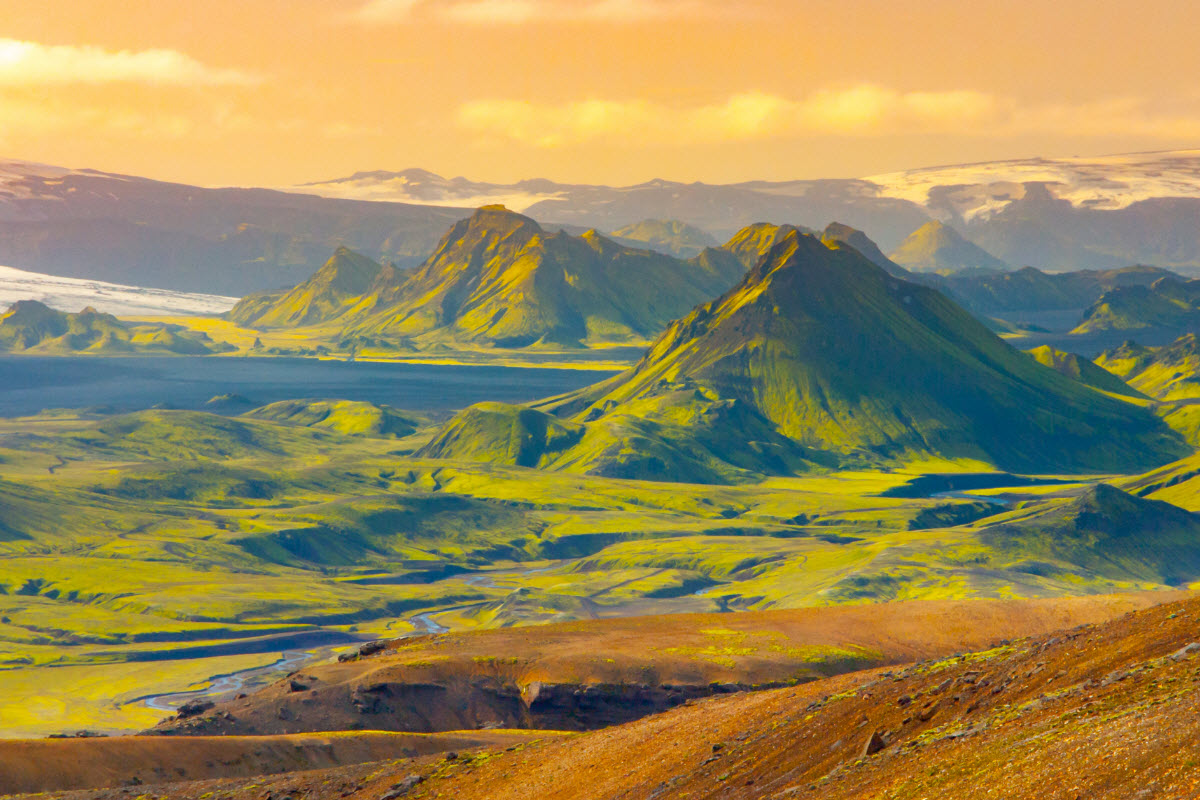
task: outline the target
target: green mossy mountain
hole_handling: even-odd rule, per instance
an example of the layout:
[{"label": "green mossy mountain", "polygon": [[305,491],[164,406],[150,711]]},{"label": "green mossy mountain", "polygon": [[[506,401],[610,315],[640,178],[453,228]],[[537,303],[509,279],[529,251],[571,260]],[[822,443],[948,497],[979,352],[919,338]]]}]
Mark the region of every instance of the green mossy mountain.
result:
[{"label": "green mossy mountain", "polygon": [[127,323],[89,307],[78,313],[68,313],[55,310],[38,301],[25,300],[16,302],[0,319],[0,352],[39,354],[72,354],[76,353],[106,355],[134,354],[207,355],[230,349],[213,342],[205,333],[188,330],[179,325]]},{"label": "green mossy mountain", "polygon": [[230,319],[243,325],[254,325],[264,327],[293,327],[325,322],[340,316],[347,308],[348,303],[368,292],[378,279],[383,268],[380,264],[345,247],[339,247],[331,258],[308,280],[287,292],[261,293],[243,298],[229,313]]},{"label": "green mossy mountain", "polygon": [[1008,271],[1009,265],[968,240],[951,227],[937,220],[932,220],[914,231],[890,255],[891,260],[904,267],[917,272],[946,273],[969,270]]},{"label": "green mossy mountain", "polygon": [[1094,333],[1104,331],[1180,327],[1200,324],[1200,280],[1185,281],[1172,276],[1159,279],[1149,286],[1138,285],[1117,288],[1107,292],[1085,311],[1083,321],[1071,332],[1077,334]]},{"label": "green mossy mountain", "polygon": [[1027,351],[1037,362],[1081,383],[1104,392],[1136,398],[1146,398],[1145,394],[1128,385],[1114,374],[1081,356],[1076,354],[1058,350],[1048,345],[1044,345]]},{"label": "green mossy mountain", "polygon": [[802,226],[788,225],[779,225],[764,222],[751,224],[738,232],[722,247],[736,256],[747,269],[753,268],[764,255],[779,241],[792,232],[816,234],[814,230]]},{"label": "green mossy mountain", "polygon": [[1200,341],[1195,334],[1186,334],[1168,345],[1160,347],[1146,347],[1130,341],[1103,353],[1095,360],[1097,365],[1146,395],[1161,400],[1178,400],[1200,398]]},{"label": "green mossy mountain", "polygon": [[[737,287],[670,326],[633,369],[587,389],[538,404],[534,409],[584,428],[541,448],[535,466],[667,480],[726,480],[765,474],[788,474],[811,466],[894,464],[932,456],[973,460],[1020,472],[1138,470],[1187,454],[1183,441],[1147,411],[1102,395],[1042,365],[1002,341],[938,291],[894,278],[850,247],[793,231],[787,232]],[[426,448],[429,455],[515,462],[493,446],[467,447],[478,428],[467,410]],[[491,418],[489,430],[513,428]]]},{"label": "green mossy mountain", "polygon": [[612,236],[630,242],[641,243],[656,250],[679,257],[693,257],[709,247],[719,246],[717,240],[706,231],[678,220],[653,219],[631,224],[612,231]]},{"label": "green mossy mountain", "polygon": [[1132,578],[1169,585],[1179,585],[1200,578],[1200,516],[1165,502],[1137,497],[1105,484],[1096,484],[1079,497],[1066,501],[1055,501],[1011,514],[1003,523],[983,528],[980,539],[1000,553],[1017,553],[1029,560],[1024,569],[1035,574],[1047,574],[1057,569],[1050,562],[1071,565],[1105,577],[1126,580]]},{"label": "green mossy mountain", "polygon": [[[338,328],[342,336],[402,341],[420,346],[451,343],[506,347],[546,346],[575,347],[595,344],[644,342],[697,303],[725,291],[741,277],[745,268],[730,253],[711,247],[686,261],[648,250],[623,246],[591,230],[580,236],[547,231],[530,218],[490,205],[455,225],[421,267],[409,274],[390,267],[381,267],[368,287],[356,296],[342,291],[333,296],[333,314],[321,320]],[[295,305],[286,297],[253,307],[256,324],[289,327],[301,324],[301,308],[325,308],[314,301]],[[357,264],[348,291],[358,291],[371,272],[370,264]],[[341,276],[349,255],[329,262]],[[296,298],[312,298],[303,286],[292,291]]]}]

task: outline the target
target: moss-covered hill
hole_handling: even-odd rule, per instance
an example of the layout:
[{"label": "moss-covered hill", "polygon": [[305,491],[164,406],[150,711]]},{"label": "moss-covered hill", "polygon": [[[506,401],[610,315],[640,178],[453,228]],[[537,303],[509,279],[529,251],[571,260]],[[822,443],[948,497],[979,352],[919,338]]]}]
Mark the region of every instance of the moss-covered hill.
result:
[{"label": "moss-covered hill", "polygon": [[24,300],[16,303],[0,317],[0,352],[40,354],[98,354],[102,355],[143,354],[207,355],[228,349],[214,342],[205,334],[169,324],[139,324],[122,322],[115,317],[88,308],[78,313],[68,313],[55,310],[38,301]]},{"label": "moss-covered hill", "polygon": [[334,324],[343,336],[377,338],[428,346],[450,343],[522,347],[533,345],[575,346],[646,342],[691,307],[728,289],[741,277],[745,267],[729,253],[712,247],[686,261],[648,250],[626,247],[591,231],[579,236],[543,230],[534,220],[492,205],[453,226],[424,265],[409,275],[341,250],[313,279],[284,295],[248,298],[234,314],[263,327],[290,327],[321,322]]},{"label": "moss-covered hill", "polygon": [[1113,373],[1077,354],[1061,351],[1046,344],[1028,351],[1037,362],[1086,385],[1104,392],[1136,398],[1146,398],[1144,394],[1125,383]]},{"label": "moss-covered hill", "polygon": [[261,293],[248,296],[238,303],[230,313],[230,319],[243,325],[254,325],[264,327],[285,327],[307,325],[331,320],[342,314],[351,302],[369,291],[378,278],[383,268],[380,264],[345,247],[339,247],[331,258],[308,280],[287,292]]},{"label": "moss-covered hill", "polygon": [[1200,280],[1185,281],[1172,275],[1158,280],[1149,286],[1136,285],[1117,288],[1107,292],[1086,310],[1082,320],[1072,333],[1083,334],[1117,330],[1135,330],[1151,328],[1175,328],[1200,324]]},{"label": "moss-covered hill", "polygon": [[893,261],[909,269],[922,272],[951,272],[965,270],[1005,271],[1011,269],[1008,265],[964,237],[951,227],[939,221],[933,220],[914,231],[890,256]]},{"label": "moss-covered hill", "polygon": [[523,463],[630,477],[701,481],[735,479],[748,473],[785,474],[812,464],[894,463],[932,456],[977,461],[1016,471],[1118,471],[1150,467],[1187,453],[1184,442],[1146,411],[1093,391],[1016,351],[939,292],[894,278],[849,247],[792,231],[785,234],[737,287],[670,326],[633,369],[579,393],[544,403],[533,411],[556,419],[536,419],[522,409],[467,410],[425,448],[428,455],[514,462],[511,453],[520,453]]}]

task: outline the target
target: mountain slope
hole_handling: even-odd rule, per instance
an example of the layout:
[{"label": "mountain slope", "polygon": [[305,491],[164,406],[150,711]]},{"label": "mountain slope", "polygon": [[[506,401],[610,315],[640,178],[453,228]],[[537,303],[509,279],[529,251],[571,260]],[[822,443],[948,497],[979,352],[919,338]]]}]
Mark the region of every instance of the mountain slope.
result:
[{"label": "mountain slope", "polygon": [[915,276],[886,256],[879,248],[864,232],[838,222],[834,222],[828,225],[821,234],[821,241],[828,245],[834,242],[839,242],[851,246],[870,261],[894,276],[907,280],[916,280]]},{"label": "mountain slope", "polygon": [[331,258],[308,280],[282,295],[276,293],[252,295],[239,302],[230,313],[230,319],[243,325],[258,325],[264,327],[291,327],[324,322],[336,317],[346,310],[348,301],[359,297],[368,291],[379,277],[382,265],[345,247],[339,247]]},{"label": "mountain slope", "polygon": [[1146,398],[1144,394],[1125,383],[1114,374],[1079,355],[1058,350],[1048,345],[1044,345],[1027,351],[1037,362],[1081,383],[1101,391],[1136,398]]},{"label": "mountain slope", "polygon": [[1136,330],[1150,328],[1169,328],[1200,325],[1200,280],[1185,281],[1172,277],[1163,277],[1147,287],[1142,285],[1121,287],[1107,292],[1085,311],[1083,319],[1073,332],[1079,334],[1118,330]]},{"label": "mountain slope", "polygon": [[[1099,394],[1039,364],[1002,342],[972,317],[935,290],[895,279],[851,248],[790,231],[733,290],[670,326],[634,368],[587,390],[541,404],[539,410],[586,426],[578,443],[542,453],[537,465],[664,479],[702,480],[703,472],[731,477],[740,471],[786,473],[809,463],[891,463],[931,455],[980,461],[1015,471],[1093,471],[1134,469],[1164,462],[1187,451],[1180,440],[1149,413]],[[452,458],[458,449],[442,435],[431,443],[429,452]],[[471,438],[461,423],[455,436],[459,442]]]},{"label": "mountain slope", "polygon": [[720,250],[709,249],[686,262],[653,251],[624,247],[592,231],[578,237],[561,232],[548,233],[533,220],[499,207],[486,207],[453,227],[424,265],[408,278],[384,272],[373,288],[342,319],[348,333],[390,337],[425,337],[419,341],[471,342],[517,347],[541,343],[575,347],[587,343],[625,343],[645,341],[692,306],[729,288],[744,271],[739,261]]},{"label": "mountain slope", "polygon": [[100,313],[90,308],[74,314],[57,311],[37,301],[25,300],[16,303],[0,317],[0,352],[40,354],[69,354],[74,353],[107,354],[139,353],[150,354],[207,355],[228,349],[215,343],[204,333],[187,330],[181,326],[162,324],[135,324],[122,322],[112,315]]},{"label": "mountain slope", "polygon": [[890,256],[893,261],[914,271],[943,273],[969,270],[1007,271],[1011,268],[1002,261],[966,239],[951,227],[934,219],[914,231]]},{"label": "mountain slope", "polygon": [[34,300],[61,311],[76,311],[88,306],[104,313],[126,316],[215,315],[226,312],[237,303],[237,298],[208,294],[187,293],[44,274],[0,266],[0,308],[6,308],[21,300]]}]

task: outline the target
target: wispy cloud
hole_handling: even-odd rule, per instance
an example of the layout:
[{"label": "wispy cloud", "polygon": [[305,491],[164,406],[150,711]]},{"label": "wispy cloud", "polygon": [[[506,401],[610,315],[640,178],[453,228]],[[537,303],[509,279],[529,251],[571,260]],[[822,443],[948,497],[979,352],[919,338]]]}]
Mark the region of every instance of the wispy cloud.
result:
[{"label": "wispy cloud", "polygon": [[169,49],[127,50],[110,50],[95,46],[55,45],[12,39],[0,39],[0,86],[16,87],[48,85],[122,83],[175,86],[250,85],[261,81],[261,77],[239,70],[209,66],[181,52]]},{"label": "wispy cloud", "polygon": [[744,6],[735,9],[731,3],[718,0],[370,0],[352,14],[357,21],[368,23],[396,23],[427,19],[479,25],[506,25],[539,22],[590,22],[631,23],[671,19],[708,18],[737,14],[744,17],[751,11]]},{"label": "wispy cloud", "polygon": [[976,136],[1011,136],[1031,133],[1070,136],[1140,136],[1165,139],[1200,137],[1200,110],[1194,115],[1156,113],[1138,99],[1121,98],[1087,103],[1025,106],[1010,98],[969,90],[903,92],[868,84],[844,88],[819,90],[798,99],[765,92],[740,93],[716,104],[677,106],[641,100],[593,99],[556,104],[540,104],[508,99],[490,99],[468,102],[457,108],[457,126],[474,134],[481,143],[515,142],[541,148],[554,148],[599,141],[633,146],[730,142],[821,135],[839,135],[869,137],[912,134]]}]

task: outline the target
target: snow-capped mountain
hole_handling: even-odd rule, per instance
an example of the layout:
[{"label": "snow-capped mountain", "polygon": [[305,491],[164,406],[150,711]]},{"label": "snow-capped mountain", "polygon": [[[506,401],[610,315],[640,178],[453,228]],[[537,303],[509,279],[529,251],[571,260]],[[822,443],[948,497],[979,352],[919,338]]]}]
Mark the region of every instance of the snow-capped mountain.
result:
[{"label": "snow-capped mountain", "polygon": [[572,190],[578,187],[541,180],[531,180],[509,185],[474,182],[462,177],[448,179],[426,170],[414,168],[398,172],[376,171],[360,172],[347,177],[289,187],[287,191],[308,192],[325,197],[356,200],[383,201],[472,209],[491,204],[502,204],[514,211],[523,212],[541,201],[562,199]]},{"label": "snow-capped mountain", "polygon": [[1121,210],[1141,201],[1162,198],[1200,198],[1200,149],[1080,158],[1043,159],[1038,158],[925,168],[874,176],[863,179],[878,186],[877,196],[908,200],[927,209],[932,215],[955,217],[967,222],[988,218],[1026,196],[1031,183],[1044,185],[1055,199],[1068,201],[1074,208],[1096,210]]},{"label": "snow-capped mountain", "polygon": [[74,313],[90,306],[98,311],[120,316],[149,316],[216,315],[230,310],[238,298],[215,295],[188,293],[115,284],[98,281],[49,275],[0,266],[0,313],[20,300],[37,300],[57,310]]}]

